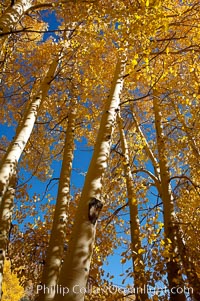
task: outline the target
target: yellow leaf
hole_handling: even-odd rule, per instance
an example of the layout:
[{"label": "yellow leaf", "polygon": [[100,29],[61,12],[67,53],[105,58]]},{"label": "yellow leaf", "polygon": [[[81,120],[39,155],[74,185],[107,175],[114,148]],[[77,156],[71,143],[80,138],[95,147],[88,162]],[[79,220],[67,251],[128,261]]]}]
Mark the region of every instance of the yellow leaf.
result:
[{"label": "yellow leaf", "polygon": [[136,20],[142,19],[141,18],[141,16],[140,16],[136,14],[135,16]]},{"label": "yellow leaf", "polygon": [[165,244],[164,240],[161,240],[160,244],[162,245],[166,245]]},{"label": "yellow leaf", "polygon": [[101,249],[97,246],[95,248],[96,253],[97,252]]},{"label": "yellow leaf", "polygon": [[171,245],[172,241],[168,238],[167,239],[168,243],[170,243]]},{"label": "yellow leaf", "polygon": [[142,248],[138,250],[138,254],[144,254],[145,253],[145,249],[142,249]]},{"label": "yellow leaf", "polygon": [[162,254],[165,258],[169,258],[170,256],[170,254],[168,250],[164,250]]},{"label": "yellow leaf", "polygon": [[158,225],[159,229],[162,229],[164,225],[162,222],[159,222]]},{"label": "yellow leaf", "polygon": [[137,64],[137,60],[135,59],[134,58],[131,62],[132,66],[138,65]]}]

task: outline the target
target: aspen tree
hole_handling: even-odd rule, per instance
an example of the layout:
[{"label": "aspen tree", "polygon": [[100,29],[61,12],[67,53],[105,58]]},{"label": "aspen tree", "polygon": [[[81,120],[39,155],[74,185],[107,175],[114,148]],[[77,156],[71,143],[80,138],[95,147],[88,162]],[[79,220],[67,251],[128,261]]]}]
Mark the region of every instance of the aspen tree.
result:
[{"label": "aspen tree", "polygon": [[[182,236],[182,232],[178,226],[177,224],[176,228],[176,232],[178,249],[180,254],[181,259],[190,287],[190,293],[194,299],[194,301],[198,301],[200,298],[200,281],[198,276],[196,272],[196,268],[195,268],[194,264],[191,259],[190,254],[188,254],[187,246],[186,245]],[[191,289],[192,287],[192,291]]]},{"label": "aspen tree", "polygon": [[[16,134],[13,140],[8,148],[2,161],[0,165],[0,208],[1,216],[0,225],[4,231],[0,233],[0,244],[0,254],[4,258],[5,252],[5,241],[7,236],[8,238],[8,233],[4,233],[11,227],[7,223],[11,220],[10,216],[12,215],[12,211],[8,212],[8,208],[6,202],[6,198],[7,190],[13,188],[11,182],[15,176],[18,162],[27,143],[33,129],[37,116],[38,111],[42,101],[46,98],[49,88],[51,82],[54,78],[57,67],[59,61],[59,57],[55,57],[57,58],[52,62],[46,75],[40,86],[38,93],[34,97],[30,104],[29,104],[22,120],[19,124],[16,130]],[[1,262],[1,268],[0,272],[1,274],[0,279],[2,282],[2,278],[3,264],[4,260],[3,258]],[[9,216],[9,220],[5,217],[8,215]],[[11,204],[9,208],[12,208]]]},{"label": "aspen tree", "polygon": [[114,78],[113,80],[109,97],[105,105],[100,124],[93,155],[91,161],[86,177],[84,185],[78,207],[71,236],[61,272],[60,276],[59,285],[64,289],[70,290],[64,295],[58,293],[55,297],[55,301],[83,301],[86,290],[86,286],[89,273],[90,265],[95,238],[96,227],[98,216],[102,207],[101,191],[102,189],[104,173],[107,167],[107,161],[109,156],[112,136],[117,112],[120,102],[120,94],[122,89],[124,72],[126,59],[124,57],[123,60],[117,62]]},{"label": "aspen tree", "polygon": [[0,298],[3,293],[2,288],[3,272],[6,255],[6,251],[8,246],[9,240],[9,233],[11,225],[12,214],[14,201],[15,193],[16,177],[15,173],[10,181],[10,185],[7,190],[2,200],[2,205],[0,209],[0,221],[1,219],[0,226]]},{"label": "aspen tree", "polygon": [[[173,225],[174,232],[176,239],[176,247],[178,247],[178,252],[177,252],[180,256],[188,281],[191,286],[193,290],[193,294],[191,290],[190,292],[192,296],[193,295],[196,301],[199,297],[199,290],[198,288],[200,287],[197,274],[196,273],[195,268],[193,264],[190,260],[190,256],[187,252],[187,247],[184,242],[183,239],[181,229],[180,230],[179,222],[175,214],[174,215],[174,227]],[[149,174],[154,181],[154,182],[161,197],[162,198],[161,182],[160,175],[160,171],[159,164],[151,149],[147,140],[143,132],[140,127],[135,114],[132,111],[132,114],[134,121],[135,126],[137,131],[140,135],[144,143],[144,148],[146,153],[151,161],[154,168],[154,171],[155,175],[154,175],[148,171],[148,176]],[[170,183],[169,182],[169,188],[170,196],[173,201],[174,198],[172,193],[172,189]]]},{"label": "aspen tree", "polygon": [[0,86],[2,83],[2,75],[5,71],[6,69],[5,65],[6,67],[6,58],[5,60],[6,55],[8,40],[7,36],[6,38],[5,36],[3,39],[2,37],[1,44],[0,56],[0,60],[2,63],[0,73],[1,74],[0,81]]},{"label": "aspen tree", "polygon": [[160,174],[159,165],[157,160],[153,152],[150,147],[148,142],[137,120],[135,113],[132,110],[132,114],[131,112],[134,122],[134,123],[136,130],[142,139],[142,140],[144,143],[144,149],[147,155],[151,161],[153,166],[155,177],[152,173],[151,176],[152,177],[153,175],[153,180],[154,180],[157,186],[158,190],[161,188],[159,188]]},{"label": "aspen tree", "polygon": [[174,205],[173,200],[172,193],[170,189],[170,177],[168,168],[167,163],[165,140],[163,131],[162,126],[162,115],[161,111],[159,107],[159,99],[155,92],[153,96],[153,107],[155,119],[155,124],[157,144],[159,164],[160,174],[160,182],[161,198],[163,203],[164,215],[164,229],[166,241],[166,244],[170,243],[169,258],[167,264],[168,281],[169,285],[170,295],[170,301],[185,301],[186,299],[184,293],[180,293],[178,289],[181,285],[181,278],[179,272],[179,265],[176,261],[174,256],[177,252],[176,242],[177,238],[174,224],[175,218]]},{"label": "aspen tree", "polygon": [[123,159],[124,171],[126,182],[128,198],[128,202],[130,215],[130,221],[131,243],[132,257],[134,276],[135,300],[138,301],[144,301],[148,299],[148,295],[146,291],[142,292],[141,290],[138,290],[138,288],[147,287],[147,283],[145,275],[145,267],[143,259],[142,251],[143,251],[141,243],[140,234],[140,227],[138,211],[138,204],[134,190],[133,179],[131,171],[128,146],[123,128],[123,122],[119,113],[118,115],[118,122],[120,134],[120,139],[122,151]]},{"label": "aspen tree", "polygon": [[[68,218],[67,218],[70,194],[70,181],[72,166],[74,147],[74,136],[76,117],[76,107],[71,105],[68,116],[68,125],[66,133],[64,151],[59,183],[57,198],[55,209],[52,229],[50,239],[49,246],[47,250],[47,254],[44,267],[42,278],[42,289],[38,291],[40,292],[38,299],[38,301],[48,301],[53,300],[55,292],[54,288],[56,287],[61,267],[62,260],[64,255],[64,245],[66,237],[66,229]],[[47,288],[44,294],[44,288]]]},{"label": "aspen tree", "polygon": [[5,155],[0,165],[0,206],[2,198],[6,191],[9,184],[10,179],[15,171],[17,164],[24,149],[31,134],[37,115],[40,106],[42,101],[46,98],[49,88],[51,82],[54,78],[58,63],[59,59],[57,57],[51,64],[47,73],[45,77],[40,86],[39,91],[33,98],[32,102],[28,106],[23,118],[23,119],[19,124],[16,130],[16,134]]},{"label": "aspen tree", "polygon": [[0,18],[0,33],[7,33],[12,32],[16,25],[24,15],[31,6],[33,2],[33,0],[16,0],[16,2],[12,5],[6,9],[6,10]]}]

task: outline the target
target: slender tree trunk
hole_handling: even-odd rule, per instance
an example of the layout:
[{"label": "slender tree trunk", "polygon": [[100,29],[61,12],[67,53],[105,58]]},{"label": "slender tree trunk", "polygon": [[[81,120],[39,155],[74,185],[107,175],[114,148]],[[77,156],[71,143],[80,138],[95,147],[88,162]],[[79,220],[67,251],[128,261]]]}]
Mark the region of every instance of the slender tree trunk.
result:
[{"label": "slender tree trunk", "polygon": [[33,0],[16,0],[14,4],[14,5],[11,6],[7,8],[3,15],[0,18],[0,33],[8,33],[12,32],[15,27],[15,26],[21,19],[29,8],[31,7]]},{"label": "slender tree trunk", "polygon": [[194,265],[190,257],[189,250],[188,252],[187,247],[184,242],[183,236],[180,229],[178,225],[176,227],[176,233],[177,239],[178,249],[181,259],[185,272],[187,276],[187,279],[189,283],[189,287],[188,291],[195,301],[196,301],[200,300],[200,280],[196,272],[195,266]]},{"label": "slender tree trunk", "polygon": [[153,152],[150,147],[148,142],[138,122],[135,114],[132,108],[132,115],[137,132],[140,136],[144,142],[144,147],[146,154],[149,158],[150,159],[153,166],[155,175],[157,179],[154,178],[154,180],[158,185],[158,183],[160,179],[160,174],[159,165],[157,160],[153,153]]},{"label": "slender tree trunk", "polygon": [[160,173],[161,187],[161,197],[163,202],[164,216],[164,227],[166,242],[167,244],[167,237],[171,242],[171,248],[169,256],[169,260],[167,263],[168,280],[170,293],[170,301],[185,301],[186,299],[184,293],[180,293],[180,290],[177,288],[182,286],[181,282],[181,278],[179,274],[179,266],[175,259],[175,254],[177,254],[177,245],[176,241],[177,241],[176,233],[174,223],[175,214],[172,194],[170,190],[170,177],[168,168],[167,163],[167,157],[165,144],[163,131],[162,126],[162,116],[161,112],[159,108],[158,97],[154,94],[153,102],[153,106],[155,117],[155,123],[156,133],[158,152]]},{"label": "slender tree trunk", "polygon": [[1,202],[4,195],[5,194],[10,182],[10,180],[15,172],[17,164],[26,144],[29,138],[33,128],[35,122],[38,109],[41,102],[41,97],[38,96],[33,99],[26,112],[22,122],[19,125],[16,131],[16,135],[14,139],[10,145],[1,163],[0,168],[0,205],[1,207]]},{"label": "slender tree trunk", "polygon": [[[134,276],[134,284],[136,301],[144,301],[148,300],[148,295],[146,291],[147,285],[147,280],[145,274],[145,267],[142,253],[139,252],[142,248],[140,236],[140,227],[138,211],[138,204],[136,196],[134,189],[133,181],[130,164],[129,153],[128,147],[125,135],[123,128],[123,123],[121,118],[118,114],[118,119],[120,134],[120,139],[121,143],[122,153],[124,157],[124,170],[126,181],[127,190],[128,196],[128,200],[130,215],[130,222],[131,240],[132,256]],[[143,292],[142,288],[145,288]]]},{"label": "slender tree trunk", "polygon": [[15,174],[10,182],[10,185],[7,190],[4,196],[2,201],[3,205],[0,209],[0,260],[0,299],[1,301],[2,292],[3,294],[2,289],[3,271],[6,254],[7,246],[8,248],[9,238],[9,233],[11,225],[13,206],[15,191],[16,177]]},{"label": "slender tree trunk", "polygon": [[78,207],[74,223],[72,234],[69,242],[68,249],[61,272],[59,284],[63,290],[66,289],[65,294],[58,293],[55,298],[56,301],[83,301],[85,293],[87,281],[89,273],[93,247],[95,240],[95,235],[98,216],[102,207],[101,193],[104,174],[107,167],[107,161],[110,153],[111,139],[117,112],[120,101],[119,97],[122,89],[125,64],[125,60],[117,63],[114,77],[111,88],[110,96],[105,105],[95,146],[92,158],[87,174]]},{"label": "slender tree trunk", "polygon": [[[23,120],[19,124],[16,130],[16,134],[14,139],[10,145],[0,165],[0,212],[2,212],[2,215],[0,215],[0,224],[3,230],[4,228],[3,237],[8,236],[8,232],[5,232],[11,227],[6,224],[8,223],[10,224],[11,219],[4,219],[5,214],[11,216],[12,212],[9,213],[6,201],[7,197],[7,193],[9,193],[9,187],[11,187],[12,189],[11,182],[14,176],[15,177],[17,165],[21,155],[27,143],[33,129],[33,128],[41,102],[44,100],[47,95],[51,81],[54,79],[55,71],[56,71],[59,59],[57,58],[52,62],[46,75],[44,79],[41,84],[38,94],[34,96],[32,101],[28,107],[25,113]],[[6,250],[5,247],[4,238],[0,242],[0,254],[5,254]],[[3,262],[0,273],[0,281],[2,281]],[[8,207],[12,209],[12,206]]]},{"label": "slender tree trunk", "polygon": [[[7,35],[6,37],[1,38],[1,39],[0,43],[1,42],[0,59],[0,69],[1,67],[0,74],[0,88],[2,84],[2,79],[4,75],[4,73],[6,69],[6,62],[7,64],[6,58],[6,54],[8,47],[7,48],[8,40],[9,40]],[[11,53],[13,49],[10,48]]]},{"label": "slender tree trunk", "polygon": [[49,86],[54,77],[58,62],[57,58],[50,66],[46,76],[43,81],[40,87],[38,94],[34,96],[32,101],[25,112],[23,120],[19,124],[16,130],[16,134],[5,155],[0,165],[0,207],[1,205],[2,197],[3,197],[9,185],[10,180],[15,172],[17,164],[31,134],[37,115],[41,102],[46,97],[48,92]]},{"label": "slender tree trunk", "polygon": [[[177,239],[176,243],[178,248],[178,252],[176,252],[180,254],[181,261],[182,263],[190,285],[192,287],[192,291],[190,288],[189,292],[194,299],[194,301],[196,301],[200,299],[200,284],[193,264],[190,260],[189,257],[190,257],[187,251],[187,248],[184,243],[182,237],[180,227],[176,217],[175,222],[174,231],[176,232],[175,236]],[[146,153],[151,161],[154,168],[155,173],[156,177],[155,178],[153,177],[156,186],[160,195],[162,195],[162,193],[160,183],[161,183],[160,176],[160,171],[158,162],[151,149],[146,138],[139,125],[136,117],[134,113],[133,112],[133,116],[137,131],[145,142],[145,149]],[[173,201],[173,198],[171,186],[169,183],[169,189],[171,196],[170,196]]]},{"label": "slender tree trunk", "polygon": [[[178,225],[178,220],[176,229],[177,233],[177,240],[178,248],[182,263],[189,283],[193,290],[193,294],[190,290],[190,292],[194,299],[194,301],[200,300],[200,282],[199,278],[196,273],[194,265],[190,259],[190,256],[186,246],[183,240],[180,227]],[[176,102],[172,101],[172,105],[176,113],[177,118],[181,124],[184,131],[186,135],[188,140],[188,144],[189,144],[192,150],[193,154],[197,159],[197,163],[200,156],[200,152],[198,148],[197,144],[194,138],[190,133],[189,129],[186,124],[184,116],[181,113],[178,107],[175,103]]]},{"label": "slender tree trunk", "polygon": [[74,137],[76,109],[72,108],[69,113],[68,118],[68,127],[66,132],[65,143],[62,165],[60,176],[57,199],[54,215],[53,224],[51,233],[50,240],[44,267],[42,278],[42,282],[40,286],[38,286],[39,296],[37,300],[40,301],[48,301],[53,300],[55,293],[55,289],[58,282],[61,266],[62,261],[64,254],[64,245],[66,238],[67,214],[68,207],[69,203],[70,193],[70,181],[72,166],[74,147]]}]

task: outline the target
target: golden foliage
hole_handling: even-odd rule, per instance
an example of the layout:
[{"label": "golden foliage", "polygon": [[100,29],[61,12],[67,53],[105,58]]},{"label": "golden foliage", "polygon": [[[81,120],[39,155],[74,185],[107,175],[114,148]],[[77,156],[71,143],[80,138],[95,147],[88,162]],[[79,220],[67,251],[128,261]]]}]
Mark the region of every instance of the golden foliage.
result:
[{"label": "golden foliage", "polygon": [[6,260],[4,266],[4,272],[3,287],[2,291],[3,291],[2,301],[19,301],[24,295],[24,289],[21,285],[20,287],[19,281],[15,273],[11,272],[11,265],[9,260]]}]

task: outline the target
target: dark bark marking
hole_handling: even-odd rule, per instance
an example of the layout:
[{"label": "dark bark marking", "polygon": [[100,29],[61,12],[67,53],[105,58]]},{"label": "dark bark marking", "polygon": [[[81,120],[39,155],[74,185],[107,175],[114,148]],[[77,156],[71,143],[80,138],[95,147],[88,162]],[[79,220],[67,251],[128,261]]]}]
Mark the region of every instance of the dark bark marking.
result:
[{"label": "dark bark marking", "polygon": [[88,218],[90,222],[91,222],[94,226],[97,220],[101,210],[103,206],[102,202],[99,200],[95,198],[91,198],[89,202]]}]

